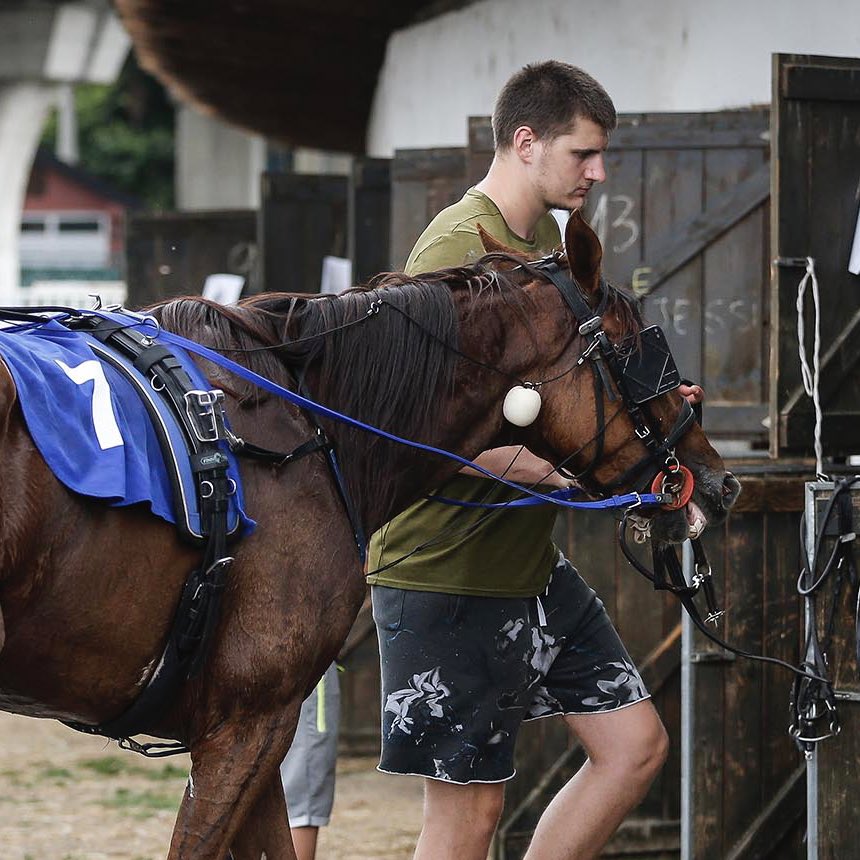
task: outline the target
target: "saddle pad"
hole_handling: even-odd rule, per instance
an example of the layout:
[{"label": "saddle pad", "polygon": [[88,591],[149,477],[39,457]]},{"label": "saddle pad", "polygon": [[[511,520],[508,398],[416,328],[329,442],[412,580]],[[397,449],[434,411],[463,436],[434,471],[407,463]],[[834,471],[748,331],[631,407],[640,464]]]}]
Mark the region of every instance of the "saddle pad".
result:
[{"label": "saddle pad", "polygon": [[[105,346],[85,333],[70,331],[53,319],[43,324],[0,329],[0,356],[12,374],[27,427],[40,453],[59,481],[74,492],[106,500],[116,507],[146,502],[155,515],[171,523],[177,523],[172,487],[167,473],[163,453],[147,410],[134,386],[110,363],[98,359],[97,352],[106,352]],[[178,452],[174,458],[180,473],[187,529],[194,535],[202,534],[193,477],[177,423],[160,397],[149,398],[157,407]],[[236,491],[229,500],[228,532],[250,533],[256,524],[244,513],[239,474],[234,460],[223,443],[219,443],[229,460],[228,474],[236,483]],[[207,391],[210,387],[197,368],[180,348],[171,348],[197,387]],[[136,374],[150,392],[149,383],[124,360],[126,371]]]}]

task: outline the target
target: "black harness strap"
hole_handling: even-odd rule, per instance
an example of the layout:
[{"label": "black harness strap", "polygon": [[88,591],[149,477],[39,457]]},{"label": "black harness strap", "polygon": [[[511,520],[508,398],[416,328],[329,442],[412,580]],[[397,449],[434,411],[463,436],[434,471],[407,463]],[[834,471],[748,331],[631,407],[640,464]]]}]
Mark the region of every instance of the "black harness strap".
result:
[{"label": "black harness strap", "polygon": [[183,430],[193,473],[196,480],[204,545],[202,564],[191,573],[184,586],[161,659],[142,692],[124,713],[97,726],[67,721],[66,725],[83,732],[115,738],[122,747],[150,756],[164,756],[187,751],[182,744],[140,744],[130,738],[152,726],[174,700],[183,684],[201,672],[220,614],[221,599],[233,558],[227,555],[228,498],[236,490],[227,474],[228,460],[217,444],[226,440],[235,454],[284,466],[317,451],[324,451],[353,527],[363,561],[365,543],[358,517],[338,466],[333,447],[317,423],[315,436],[289,453],[273,451],[238,438],[225,428],[220,392],[199,392],[173,352],[140,332],[105,318],[86,316],[71,319],[70,328],[84,330],[130,359],[138,371],[151,380],[152,388],[161,392]]},{"label": "black harness strap", "polygon": [[[190,575],[184,586],[161,659],[144,688],[129,708],[117,717],[95,726],[72,721],[65,724],[82,732],[115,738],[128,748],[150,755],[166,755],[186,751],[181,744],[139,745],[129,737],[145,731],[167,710],[184,682],[200,672],[218,621],[221,597],[233,558],[227,555],[228,498],[236,490],[227,474],[228,460],[217,444],[223,438],[223,415],[214,392],[199,392],[175,355],[169,350],[137,331],[103,318],[88,316],[69,321],[69,328],[85,330],[106,345],[129,358],[140,373],[150,378],[152,387],[161,393],[182,428],[196,484],[204,546],[202,563]],[[213,395],[207,399],[209,421],[201,420],[201,413],[193,407],[203,401],[193,395]]]},{"label": "black harness strap", "polygon": [[[837,481],[823,514],[810,561],[802,568],[796,588],[806,603],[808,628],[803,666],[809,670],[810,676],[796,678],[790,696],[792,721],[789,733],[806,756],[811,754],[816,743],[839,732],[840,727],[836,706],[836,691],[827,677],[830,666],[829,659],[838,611],[846,583],[856,592],[858,585],[858,574],[853,548],[856,538],[851,493],[851,488],[860,481],[860,475]],[[823,636],[819,637],[817,627],[817,599],[829,578],[831,582],[831,598],[824,624]],[[853,615],[855,657],[860,668],[860,602],[856,602]],[[829,536],[835,537],[835,544],[822,569],[818,573],[824,539]],[[801,542],[802,557],[809,558],[805,541]]]},{"label": "black harness strap", "polygon": [[590,475],[602,456],[604,431],[603,402],[599,388],[600,381],[610,400],[614,400],[620,395],[623,405],[633,424],[635,434],[646,448],[646,456],[609,484],[594,486],[600,493],[606,494],[634,480],[649,467],[655,466],[669,475],[667,460],[676,444],[697,419],[694,410],[686,400],[669,434],[661,440],[649,411],[633,397],[625,380],[619,354],[602,327],[602,316],[608,303],[609,288],[604,278],[600,279],[600,300],[596,310],[589,305],[578,282],[560,263],[559,256],[553,255],[530,265],[553,283],[577,320],[579,333],[585,337],[592,336],[592,341],[581,356],[578,363],[591,359],[594,376],[598,426],[594,458],[585,470],[576,476],[562,471],[564,477],[579,478]]}]

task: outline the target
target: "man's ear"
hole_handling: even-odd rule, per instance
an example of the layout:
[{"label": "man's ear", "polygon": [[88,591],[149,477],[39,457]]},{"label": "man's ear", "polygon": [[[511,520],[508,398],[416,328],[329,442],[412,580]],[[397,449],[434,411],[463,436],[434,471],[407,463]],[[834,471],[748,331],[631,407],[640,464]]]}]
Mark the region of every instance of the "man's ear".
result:
[{"label": "man's ear", "polygon": [[513,134],[512,143],[512,149],[521,160],[530,164],[534,156],[534,148],[537,141],[537,136],[531,127],[525,125],[517,128]]}]

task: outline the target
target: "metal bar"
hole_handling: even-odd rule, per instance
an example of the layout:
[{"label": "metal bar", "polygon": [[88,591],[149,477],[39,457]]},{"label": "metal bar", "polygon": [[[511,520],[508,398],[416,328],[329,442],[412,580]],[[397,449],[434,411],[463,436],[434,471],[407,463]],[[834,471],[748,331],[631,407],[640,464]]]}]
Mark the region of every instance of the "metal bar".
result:
[{"label": "metal bar", "polygon": [[[693,657],[695,645],[693,624],[687,612],[682,611],[681,686],[681,841],[680,860],[694,860],[694,792],[695,786],[693,765],[695,721],[695,676]],[[694,573],[694,561],[690,541],[685,541],[682,550],[682,563],[685,579],[690,582]]]},{"label": "metal bar", "polygon": [[[818,781],[817,746],[807,757],[806,793],[807,797],[807,860],[818,860],[819,848]],[[807,564],[811,571],[814,559],[815,545],[815,537],[817,533],[817,522],[815,498],[815,491],[834,487],[830,482],[805,482],[805,513]],[[816,622],[810,601],[806,600],[804,610],[805,635],[808,637]],[[811,664],[811,655],[808,651],[804,658]]]}]

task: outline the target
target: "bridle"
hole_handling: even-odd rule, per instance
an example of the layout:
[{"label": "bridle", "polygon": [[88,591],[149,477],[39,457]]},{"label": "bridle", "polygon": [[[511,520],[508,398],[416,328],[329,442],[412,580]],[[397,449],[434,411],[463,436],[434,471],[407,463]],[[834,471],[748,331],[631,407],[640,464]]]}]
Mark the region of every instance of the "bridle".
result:
[{"label": "bridle", "polygon": [[[659,326],[650,326],[637,333],[635,349],[630,338],[618,347],[611,341],[603,327],[603,315],[608,305],[610,287],[601,275],[598,286],[599,298],[595,309],[589,304],[581,287],[564,264],[564,256],[557,252],[529,265],[556,287],[577,321],[579,334],[591,340],[578,358],[577,367],[590,360],[594,383],[597,429],[594,454],[585,469],[573,476],[561,466],[556,468],[563,476],[580,481],[589,475],[588,483],[602,495],[609,495],[618,488],[632,484],[642,490],[648,487],[671,496],[673,501],[662,507],[671,510],[682,508],[691,497],[694,479],[689,470],[682,466],[675,455],[675,446],[701,417],[686,399],[670,431],[663,436],[648,403],[657,397],[677,388],[682,381],[666,338]],[[669,591],[681,601],[696,624],[708,633],[693,599],[700,589],[704,591],[707,607],[706,621],[714,623],[723,614],[717,607],[710,566],[699,538],[691,538],[695,568],[692,582],[688,585],[673,546],[652,543],[653,571],[649,571],[631,552],[627,542],[628,508],[619,525],[619,543],[623,553],[632,566],[652,583],[655,589]],[[609,483],[598,482],[591,474],[602,458],[605,424],[603,391],[610,401],[621,400],[621,408],[629,416],[636,437],[646,449],[644,456]]]},{"label": "bridle", "polygon": [[[561,466],[557,469],[565,478],[580,481],[587,477],[590,487],[602,495],[609,495],[619,487],[633,485],[642,490],[658,481],[660,491],[678,497],[692,489],[692,476],[682,468],[674,453],[676,444],[692,427],[696,420],[696,412],[685,399],[673,426],[665,436],[660,433],[658,423],[646,403],[678,387],[682,381],[664,334],[658,326],[645,327],[636,337],[639,345],[634,350],[631,338],[619,347],[611,341],[603,327],[603,315],[608,304],[610,287],[601,275],[597,308],[592,308],[579,284],[562,263],[564,256],[557,252],[528,266],[553,283],[577,320],[579,335],[591,340],[578,359],[577,367],[588,361],[593,374],[597,429],[594,439],[595,447],[590,463],[574,475]],[[610,483],[599,483],[591,474],[602,459],[606,425],[603,392],[611,402],[621,399],[621,407],[629,416],[636,437],[646,449],[645,455]]]}]

